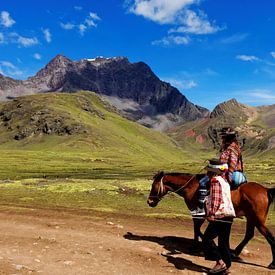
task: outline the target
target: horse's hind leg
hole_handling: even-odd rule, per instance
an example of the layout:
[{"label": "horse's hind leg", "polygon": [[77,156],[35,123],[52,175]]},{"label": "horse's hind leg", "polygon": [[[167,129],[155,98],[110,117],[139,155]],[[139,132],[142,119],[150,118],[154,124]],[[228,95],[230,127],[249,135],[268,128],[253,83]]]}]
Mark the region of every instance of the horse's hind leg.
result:
[{"label": "horse's hind leg", "polygon": [[243,249],[247,244],[254,236],[255,226],[255,222],[253,220],[249,219],[247,220],[245,236],[241,243],[237,246],[232,254],[232,256],[238,258]]},{"label": "horse's hind leg", "polygon": [[267,267],[271,269],[275,269],[275,238],[265,225],[266,224],[262,223],[258,222],[260,223],[256,225],[259,231],[266,239],[270,245],[271,246],[272,254],[272,259],[273,257],[272,263]]}]

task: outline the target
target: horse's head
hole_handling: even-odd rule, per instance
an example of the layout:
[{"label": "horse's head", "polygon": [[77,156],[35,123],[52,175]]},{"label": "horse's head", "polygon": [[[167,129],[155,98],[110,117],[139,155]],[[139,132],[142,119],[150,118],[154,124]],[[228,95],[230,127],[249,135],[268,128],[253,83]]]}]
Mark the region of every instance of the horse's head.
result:
[{"label": "horse's head", "polygon": [[151,189],[147,202],[150,207],[155,207],[162,198],[163,196],[167,194],[168,190],[164,183],[164,179],[165,175],[164,172],[159,172],[153,177],[154,181],[153,181]]}]

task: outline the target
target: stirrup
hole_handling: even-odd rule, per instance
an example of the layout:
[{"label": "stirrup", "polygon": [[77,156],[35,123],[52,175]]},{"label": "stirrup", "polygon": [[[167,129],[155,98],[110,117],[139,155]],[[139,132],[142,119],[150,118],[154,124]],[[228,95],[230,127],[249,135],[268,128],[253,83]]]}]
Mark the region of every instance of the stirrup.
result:
[{"label": "stirrup", "polygon": [[205,216],[206,214],[204,208],[199,208],[199,207],[195,209],[191,211],[190,210],[190,214],[193,216]]}]

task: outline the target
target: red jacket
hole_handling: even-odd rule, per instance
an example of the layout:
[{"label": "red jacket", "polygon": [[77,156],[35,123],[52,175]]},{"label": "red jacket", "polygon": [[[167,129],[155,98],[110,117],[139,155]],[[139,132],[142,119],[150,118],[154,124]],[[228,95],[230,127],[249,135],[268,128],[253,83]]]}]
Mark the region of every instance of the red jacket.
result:
[{"label": "red jacket", "polygon": [[226,150],[221,153],[220,157],[220,161],[221,161],[228,164],[228,167],[227,178],[229,182],[232,182],[232,175],[234,171],[238,170],[242,170],[242,165],[240,160],[241,152],[239,145],[235,142],[232,142],[227,148]]}]

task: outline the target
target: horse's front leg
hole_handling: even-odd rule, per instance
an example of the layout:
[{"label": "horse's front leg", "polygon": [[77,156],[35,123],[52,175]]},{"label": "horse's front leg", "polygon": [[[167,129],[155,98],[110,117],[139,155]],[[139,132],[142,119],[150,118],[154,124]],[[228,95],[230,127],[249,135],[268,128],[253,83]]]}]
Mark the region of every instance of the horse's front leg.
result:
[{"label": "horse's front leg", "polygon": [[201,238],[202,240],[203,234],[201,231],[201,227],[205,220],[204,218],[193,218],[194,230],[194,241],[198,243],[199,242],[199,238]]},{"label": "horse's front leg", "polygon": [[192,246],[191,248],[192,252],[197,252],[201,251],[201,245],[199,241],[199,238],[201,238],[202,240],[203,234],[201,231],[201,227],[205,220],[204,218],[193,218],[194,237],[194,241]]}]

